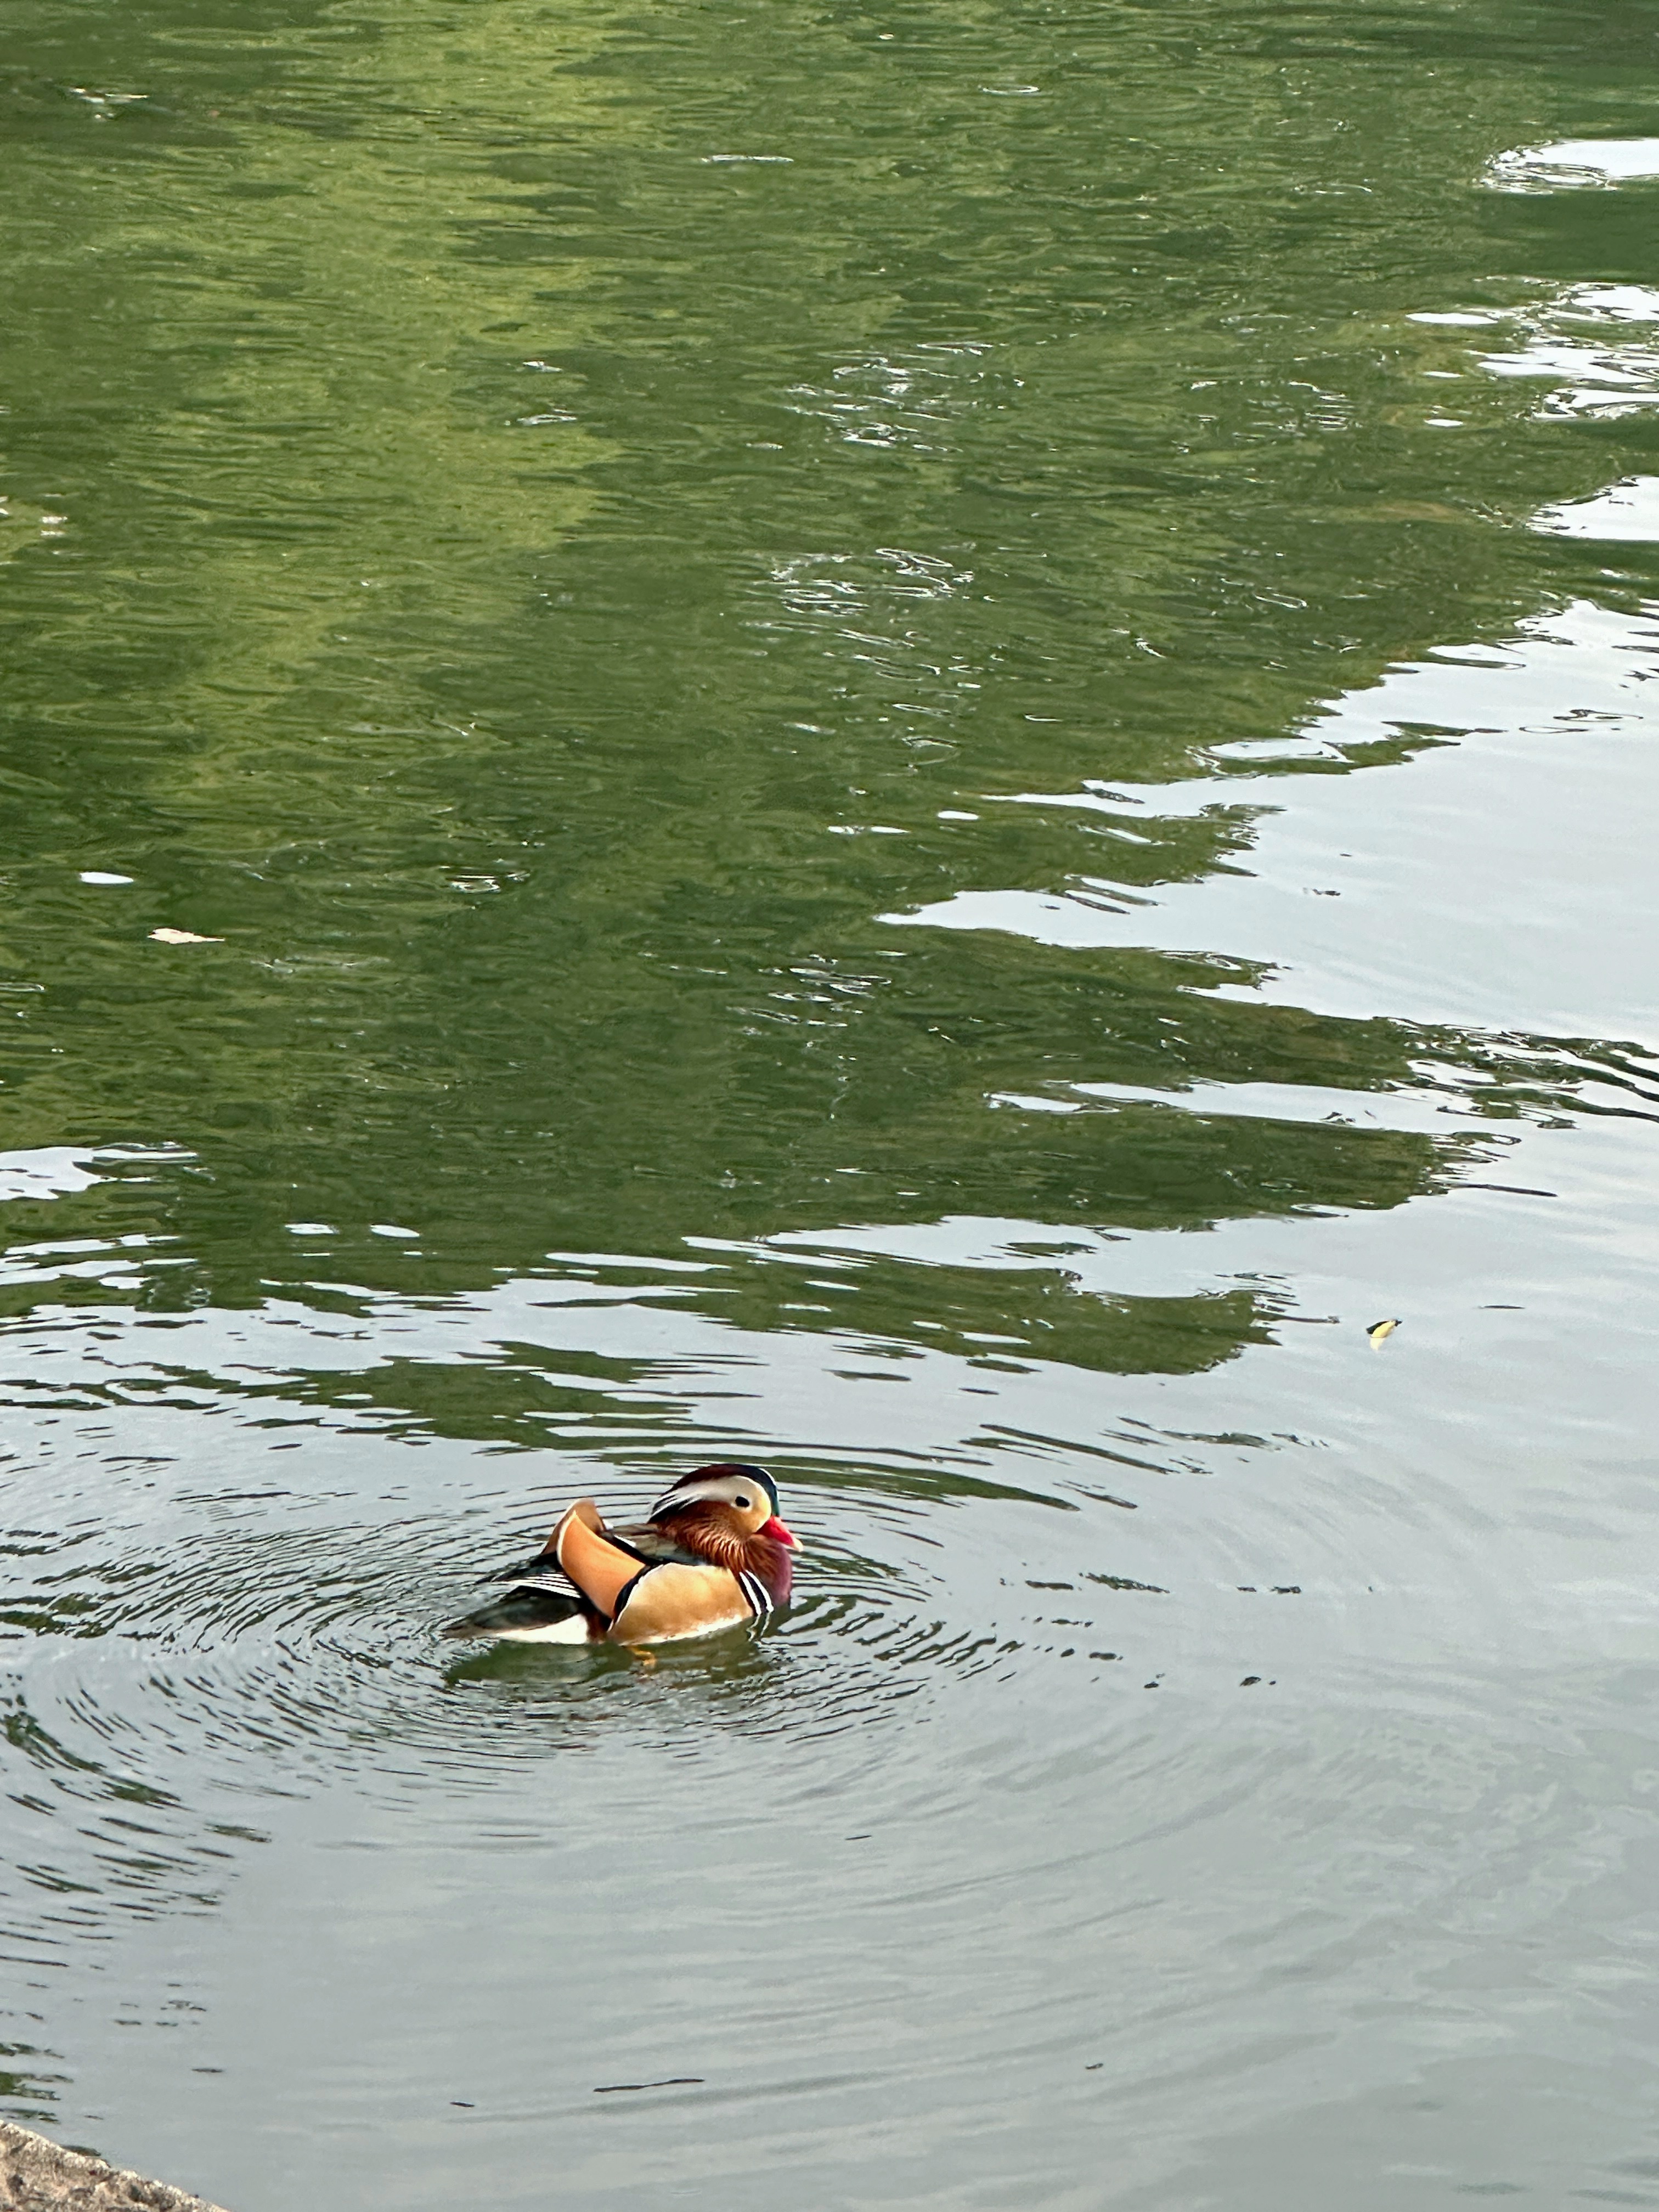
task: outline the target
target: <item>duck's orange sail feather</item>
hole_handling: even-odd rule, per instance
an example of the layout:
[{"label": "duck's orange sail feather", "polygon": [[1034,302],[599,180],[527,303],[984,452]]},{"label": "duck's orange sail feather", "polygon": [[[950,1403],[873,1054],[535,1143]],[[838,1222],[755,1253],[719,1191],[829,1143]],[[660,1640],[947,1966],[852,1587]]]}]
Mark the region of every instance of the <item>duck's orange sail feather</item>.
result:
[{"label": "duck's orange sail feather", "polygon": [[558,1522],[550,1543],[561,1570],[580,1593],[609,1620],[614,1618],[620,1593],[641,1573],[644,1561],[608,1535],[595,1501],[586,1498],[574,1503]]}]

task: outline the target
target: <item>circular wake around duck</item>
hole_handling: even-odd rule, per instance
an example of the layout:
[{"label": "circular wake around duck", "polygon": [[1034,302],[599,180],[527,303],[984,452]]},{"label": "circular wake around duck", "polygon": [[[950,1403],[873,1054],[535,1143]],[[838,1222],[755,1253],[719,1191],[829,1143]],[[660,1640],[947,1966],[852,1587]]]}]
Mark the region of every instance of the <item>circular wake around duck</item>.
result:
[{"label": "circular wake around duck", "polygon": [[[166,1514],[94,1513],[89,1494],[59,1540],[15,1528],[6,1623],[14,1656],[27,1645],[30,1665],[13,1703],[12,1738],[76,1801],[303,1796],[343,1778],[380,1796],[489,1780],[617,1736],[682,1758],[715,1733],[791,1736],[802,1742],[879,1726],[923,1696],[940,1668],[971,1671],[993,1662],[986,1638],[946,1620],[947,1593],[912,1513],[860,1486],[790,1492],[803,1546],[792,1605],[766,1623],[657,1646],[648,1661],[617,1646],[457,1645],[440,1633],[503,1556],[535,1552],[572,1488],[601,1488],[591,1467],[550,1481],[545,1460],[525,1461],[536,1483],[473,1488],[464,1461],[454,1510],[413,1513],[391,1499],[383,1521],[343,1510],[338,1496],[272,1487],[177,1497]],[[620,1477],[607,1494],[626,1502],[640,1486]]]}]

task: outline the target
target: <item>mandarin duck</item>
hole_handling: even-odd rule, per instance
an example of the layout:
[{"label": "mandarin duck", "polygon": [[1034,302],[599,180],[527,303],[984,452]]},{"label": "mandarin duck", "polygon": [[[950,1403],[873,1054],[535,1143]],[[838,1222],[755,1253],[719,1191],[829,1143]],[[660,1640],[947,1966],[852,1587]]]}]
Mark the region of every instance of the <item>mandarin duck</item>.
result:
[{"label": "mandarin duck", "polygon": [[789,1601],[795,1537],[777,1516],[777,1492],[770,1474],[756,1466],[721,1462],[678,1478],[641,1523],[608,1528],[592,1498],[580,1499],[563,1514],[538,1557],[489,1578],[509,1585],[504,1595],[443,1628],[446,1636],[573,1644],[598,1639],[634,1646],[700,1635],[764,1617]]}]

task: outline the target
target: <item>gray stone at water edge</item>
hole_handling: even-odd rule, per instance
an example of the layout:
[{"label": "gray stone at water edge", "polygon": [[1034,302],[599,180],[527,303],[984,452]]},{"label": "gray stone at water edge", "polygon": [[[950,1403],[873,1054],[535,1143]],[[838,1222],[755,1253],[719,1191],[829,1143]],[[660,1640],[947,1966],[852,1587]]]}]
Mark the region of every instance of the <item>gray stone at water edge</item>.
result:
[{"label": "gray stone at water edge", "polygon": [[100,2158],[64,2148],[20,2126],[0,2120],[0,2212],[222,2212],[203,2198],[109,2166]]}]

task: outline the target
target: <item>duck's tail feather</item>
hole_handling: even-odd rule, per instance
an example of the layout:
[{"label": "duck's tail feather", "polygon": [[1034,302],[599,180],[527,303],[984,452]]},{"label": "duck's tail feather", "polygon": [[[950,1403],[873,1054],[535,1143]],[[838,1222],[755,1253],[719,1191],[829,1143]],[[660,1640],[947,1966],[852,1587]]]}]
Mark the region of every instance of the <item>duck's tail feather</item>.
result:
[{"label": "duck's tail feather", "polygon": [[526,1577],[556,1571],[556,1560],[550,1548],[531,1559],[520,1561],[511,1566],[492,1571],[480,1578],[481,1583],[490,1584],[520,1582]]},{"label": "duck's tail feather", "polygon": [[572,1592],[520,1586],[443,1627],[441,1633],[451,1638],[493,1638],[507,1640],[580,1643],[603,1633],[605,1625],[591,1606]]}]

